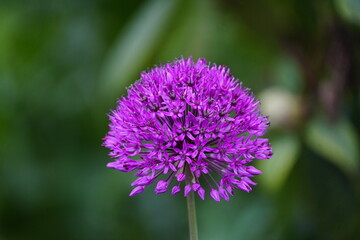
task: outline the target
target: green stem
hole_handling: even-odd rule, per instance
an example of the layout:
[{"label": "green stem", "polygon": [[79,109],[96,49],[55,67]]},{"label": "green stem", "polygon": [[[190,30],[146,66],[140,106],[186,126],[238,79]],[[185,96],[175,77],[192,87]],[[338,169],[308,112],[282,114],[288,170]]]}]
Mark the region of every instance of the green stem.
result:
[{"label": "green stem", "polygon": [[189,226],[190,240],[198,240],[197,224],[196,217],[195,200],[195,196],[193,191],[190,191],[190,192],[187,197],[188,218],[189,222]]}]

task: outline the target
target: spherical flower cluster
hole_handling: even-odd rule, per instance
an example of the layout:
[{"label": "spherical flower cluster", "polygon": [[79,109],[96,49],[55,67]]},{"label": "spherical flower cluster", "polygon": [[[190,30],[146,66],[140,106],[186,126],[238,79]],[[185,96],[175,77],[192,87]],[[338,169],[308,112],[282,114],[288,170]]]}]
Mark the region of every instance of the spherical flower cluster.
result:
[{"label": "spherical flower cluster", "polygon": [[110,156],[114,158],[114,162],[108,163],[108,167],[124,172],[137,171],[134,175],[138,178],[130,185],[134,187],[129,196],[141,193],[147,185],[157,181],[155,190],[157,194],[166,192],[171,187],[171,194],[176,194],[183,190],[185,197],[192,191],[196,192],[202,200],[205,196],[205,190],[209,190],[211,198],[220,202],[220,197],[229,201],[229,196],[234,194],[234,188],[249,192],[255,184],[250,178],[262,172],[249,164],[255,159],[269,159],[272,155],[271,146],[266,138],[261,138],[269,124],[267,117],[262,116],[258,108],[259,103],[249,91],[249,89],[243,88],[241,83],[231,75],[228,68],[207,63],[205,59],[200,59],[196,62],[191,58],[186,59],[182,58],[172,63],[157,67],[141,74],[141,78],[128,89],[128,95],[119,100],[116,109],[109,114],[110,122],[110,129],[102,144],[111,150]]}]

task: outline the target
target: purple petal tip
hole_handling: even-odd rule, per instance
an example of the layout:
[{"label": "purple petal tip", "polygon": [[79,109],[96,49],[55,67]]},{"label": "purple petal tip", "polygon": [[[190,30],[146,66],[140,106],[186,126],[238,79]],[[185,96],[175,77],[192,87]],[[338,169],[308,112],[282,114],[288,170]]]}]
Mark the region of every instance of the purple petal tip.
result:
[{"label": "purple petal tip", "polygon": [[174,195],[180,192],[181,190],[179,186],[174,186],[172,189],[171,194]]},{"label": "purple petal tip", "polygon": [[158,194],[163,193],[167,191],[168,183],[167,181],[161,180],[157,183],[157,185],[155,189],[156,194]]},{"label": "purple petal tip", "polygon": [[129,195],[130,197],[131,195],[131,197],[141,193],[143,192],[145,187],[143,186],[138,186],[134,188]]},{"label": "purple petal tip", "polygon": [[220,202],[220,199],[218,191],[214,189],[212,189],[210,193],[210,195],[215,201]]}]

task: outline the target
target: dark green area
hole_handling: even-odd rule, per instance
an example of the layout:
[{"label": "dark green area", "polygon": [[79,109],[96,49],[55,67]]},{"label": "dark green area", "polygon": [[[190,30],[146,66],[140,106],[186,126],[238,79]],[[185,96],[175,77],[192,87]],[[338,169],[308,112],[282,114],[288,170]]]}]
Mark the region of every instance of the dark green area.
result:
[{"label": "dark green area", "polygon": [[205,201],[197,200],[199,234],[201,239],[213,240],[298,239],[356,239],[360,237],[360,208],[359,163],[360,153],[360,4],[358,0],[169,0],[117,1],[113,0],[43,1],[0,1],[0,240],[47,239],[187,239],[188,234],[185,197],[156,194],[150,188],[142,194],[132,198],[128,197],[134,176],[104,167],[110,159],[101,144],[108,129],[107,114],[128,86],[138,78],[141,71],[182,56],[205,57],[211,62],[228,66],[234,74],[262,100],[262,108],[272,122],[268,135],[274,147],[274,158],[255,163],[264,173],[255,179],[259,184],[251,193],[237,192],[230,202],[216,203],[207,196]]}]

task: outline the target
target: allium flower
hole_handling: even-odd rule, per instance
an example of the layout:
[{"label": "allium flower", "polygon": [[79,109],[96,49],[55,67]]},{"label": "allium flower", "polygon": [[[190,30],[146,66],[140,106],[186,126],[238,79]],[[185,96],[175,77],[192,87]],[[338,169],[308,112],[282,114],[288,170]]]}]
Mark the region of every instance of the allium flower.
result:
[{"label": "allium flower", "polygon": [[142,73],[140,79],[128,88],[128,96],[118,100],[116,109],[109,114],[110,122],[110,129],[102,144],[111,150],[110,156],[116,160],[106,166],[124,172],[137,171],[134,175],[138,178],[130,185],[134,187],[130,196],[142,193],[145,187],[157,181],[155,190],[157,194],[166,192],[171,187],[171,194],[176,194],[182,191],[186,197],[190,191],[196,192],[203,200],[205,196],[205,191],[209,191],[212,198],[219,202],[221,197],[229,201],[229,196],[234,194],[234,188],[249,192],[256,183],[250,179],[262,172],[249,164],[255,159],[269,159],[272,155],[271,146],[266,138],[261,138],[269,124],[267,117],[262,116],[258,108],[259,103],[247,89],[242,87],[242,83],[232,76],[228,68],[207,63],[205,59],[200,59],[195,63],[192,58],[184,59],[182,58]]}]

